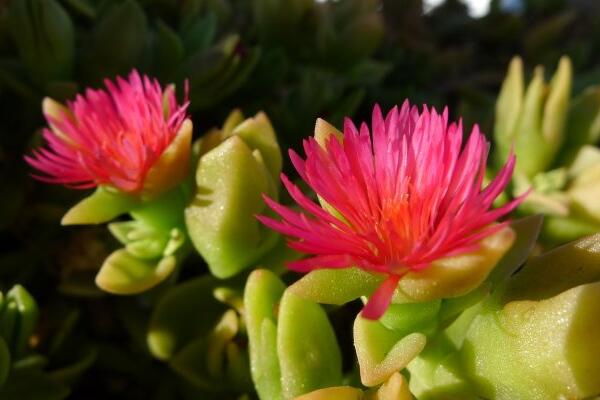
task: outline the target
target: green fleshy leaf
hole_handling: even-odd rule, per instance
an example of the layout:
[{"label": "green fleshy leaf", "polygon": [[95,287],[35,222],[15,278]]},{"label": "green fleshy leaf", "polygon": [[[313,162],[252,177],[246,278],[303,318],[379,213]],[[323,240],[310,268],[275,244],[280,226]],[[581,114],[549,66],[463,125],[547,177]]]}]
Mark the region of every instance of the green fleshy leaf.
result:
[{"label": "green fleshy leaf", "polygon": [[155,232],[154,230],[140,222],[135,220],[129,221],[122,221],[110,223],[107,226],[112,235],[122,244],[125,245],[134,240],[154,236]]},{"label": "green fleshy leaf", "polygon": [[101,17],[95,24],[90,36],[91,42],[87,47],[89,51],[88,61],[85,66],[94,78],[100,79],[106,76],[126,73],[141,60],[148,31],[147,26],[147,19],[143,9],[136,0],[126,0],[118,3],[111,3],[106,12],[102,13]]},{"label": "green fleshy leaf", "polygon": [[[231,346],[237,346],[231,342],[237,334],[239,328],[237,314],[232,310],[227,310],[219,322],[208,336],[200,337],[192,341],[179,351],[170,361],[170,365],[174,370],[194,384],[200,387],[215,390],[214,383],[215,379],[225,380],[230,369],[229,356],[232,353]],[[243,369],[248,370],[247,358]],[[230,381],[229,385],[242,382]]]},{"label": "green fleshy leaf", "polygon": [[444,324],[460,315],[464,314],[464,311],[481,302],[491,292],[492,285],[486,282],[484,282],[481,286],[466,295],[455,298],[447,299],[443,299],[442,302],[439,313],[439,320]]},{"label": "green fleshy leaf", "polygon": [[177,262],[176,256],[170,256],[155,260],[147,260],[138,258],[133,255],[124,249],[119,249],[111,254],[104,262],[96,277],[96,283],[101,289],[110,293],[119,294],[133,294],[142,292],[155,286],[167,278],[175,269]]},{"label": "green fleshy leaf", "polygon": [[383,315],[379,320],[385,327],[398,333],[409,334],[414,332],[418,332],[426,334],[433,331],[437,328],[437,319],[442,300],[434,300],[429,302],[415,303],[391,304]]},{"label": "green fleshy leaf", "polygon": [[356,267],[336,269],[324,269],[314,270],[305,275],[299,280],[292,284],[288,290],[298,296],[311,301],[326,304],[341,305],[361,297],[370,295],[379,285],[383,281],[384,277],[379,275],[369,273]]},{"label": "green fleshy leaf", "polygon": [[331,387],[323,389],[316,390],[296,398],[293,400],[328,400],[332,399],[341,400],[412,400],[413,398],[409,390],[406,380],[401,374],[397,372],[392,375],[385,383],[378,388],[364,392],[357,388],[346,386]]},{"label": "green fleshy leaf", "polygon": [[284,236],[280,236],[275,246],[256,262],[257,267],[268,269],[278,275],[283,274],[286,270],[286,263],[297,260],[303,257],[305,255],[297,251],[288,246],[287,241]]},{"label": "green fleshy leaf", "polygon": [[277,307],[286,287],[277,276],[268,270],[256,269],[249,275],[244,293],[245,319],[248,335],[252,378],[256,389],[261,399],[269,399],[278,400],[283,399],[281,383],[281,372],[277,352]]},{"label": "green fleshy leaf", "polygon": [[209,336],[208,341],[209,345],[207,355],[207,366],[209,374],[214,377],[219,377],[225,374],[224,373],[225,349],[227,345],[237,334],[239,330],[239,323],[237,313],[233,310],[227,310],[224,314]]},{"label": "green fleshy leaf", "polygon": [[340,350],[336,340],[334,332],[325,312],[318,304],[305,300],[286,290],[282,298],[279,309],[277,332],[277,348],[281,370],[281,381],[284,398],[292,398],[316,389],[340,385],[342,380],[342,370]]},{"label": "green fleshy leaf", "polygon": [[159,231],[169,232],[170,229],[183,226],[183,210],[187,202],[187,198],[181,187],[177,187],[162,194],[158,197],[148,200],[137,206],[130,211],[131,216],[135,219],[150,227]]},{"label": "green fleshy leaf", "polygon": [[556,191],[562,190],[566,186],[567,180],[567,172],[565,168],[561,167],[535,175],[532,182],[534,187],[536,191],[543,193],[550,193]]},{"label": "green fleshy leaf", "polygon": [[571,94],[572,78],[572,68],[570,59],[564,55],[560,60],[556,71],[550,83],[547,97],[544,108],[542,124],[542,133],[547,145],[548,158],[547,163],[551,164],[564,140],[565,128]]},{"label": "green fleshy leaf", "polygon": [[587,217],[593,222],[600,224],[600,202],[597,201],[600,194],[600,163],[595,163],[578,174],[572,182],[567,194],[571,201],[572,213],[573,216],[581,215],[584,219]]},{"label": "green fleshy leaf", "polygon": [[347,386],[340,386],[338,387],[332,387],[323,389],[319,389],[295,398],[294,400],[327,400],[331,399],[342,400],[363,400],[363,392],[359,389]]},{"label": "green fleshy leaf", "polygon": [[128,212],[137,206],[138,200],[131,196],[116,192],[116,191],[102,187],[98,187],[94,193],[81,201],[70,209],[63,217],[61,221],[61,225],[98,224],[110,221],[118,216]]},{"label": "green fleshy leaf", "polygon": [[218,281],[211,276],[203,276],[203,277],[190,280],[169,289],[158,302],[152,314],[147,335],[147,342],[151,353],[157,358],[163,360],[168,360],[187,343],[194,338],[205,336],[214,325],[225,310],[225,306],[214,298],[212,294],[213,289],[218,285]]},{"label": "green fleshy leaf", "polygon": [[518,300],[539,300],[549,298],[576,286],[600,280],[600,232],[554,249],[542,255],[529,260],[523,268],[510,279],[502,295],[502,302]]},{"label": "green fleshy leaf", "polygon": [[40,84],[69,77],[72,69],[75,50],[74,29],[72,21],[69,15],[57,0],[23,0],[9,3],[7,23],[18,51],[20,60],[27,69],[32,80]]},{"label": "green fleshy leaf", "polygon": [[168,230],[155,229],[143,221],[135,220],[130,221],[116,222],[107,225],[110,231],[121,243],[125,245],[125,248],[132,256],[143,259],[154,259],[174,255],[186,242],[185,234],[179,229],[175,228]]},{"label": "green fleshy leaf", "polygon": [[240,109],[236,109],[231,111],[223,124],[222,129],[222,140],[226,137],[232,136],[234,129],[244,121],[244,116]]},{"label": "green fleshy leaf", "polygon": [[543,103],[546,89],[543,70],[541,67],[537,67],[534,72],[534,76],[527,88],[525,95],[521,112],[514,137],[514,147],[518,162],[515,170],[522,172],[528,177],[532,177],[539,172],[544,171],[551,161],[547,159],[546,148],[546,143],[542,134]]},{"label": "green fleshy leaf", "polygon": [[600,149],[592,145],[585,145],[577,150],[576,156],[570,164],[568,171],[569,176],[575,178],[583,174],[591,168],[592,168],[596,165],[600,164]]},{"label": "green fleshy leaf", "polygon": [[413,397],[409,389],[407,381],[401,373],[396,372],[382,385],[374,392],[368,393],[365,400],[413,400]]},{"label": "green fleshy leaf", "polygon": [[196,386],[208,390],[213,389],[217,389],[214,384],[214,377],[211,377],[207,371],[206,360],[206,356],[208,349],[207,337],[200,337],[191,341],[176,354],[171,359],[169,363],[170,367],[178,374]]},{"label": "green fleshy leaf", "polygon": [[265,228],[256,220],[255,215],[265,211],[262,192],[274,196],[274,183],[258,154],[252,152],[239,136],[232,136],[200,158],[196,175],[197,195],[185,211],[185,218],[189,234],[195,247],[207,262],[212,273],[219,278],[227,278],[250,266],[276,244],[277,234]]},{"label": "green fleshy leaf", "polygon": [[229,342],[226,347],[226,355],[227,369],[226,373],[227,377],[232,384],[246,392],[254,390],[249,365],[250,365],[249,356],[245,346],[241,346],[234,342]]},{"label": "green fleshy leaf", "polygon": [[600,366],[597,361],[600,356],[600,342],[596,339],[600,333],[600,320],[596,317],[600,312],[600,282],[575,287],[543,301],[524,300],[509,303],[500,311],[491,310],[476,317],[467,334],[461,353],[463,370],[474,383],[480,395],[485,398],[542,400],[554,398],[587,398],[600,392]]},{"label": "green fleshy leaf", "polygon": [[281,368],[279,362],[277,351],[277,327],[275,323],[269,319],[263,319],[260,331],[260,340],[256,347],[260,355],[255,357],[256,361],[253,363],[251,355],[251,365],[256,365],[258,376],[253,375],[253,381],[261,399],[283,399],[283,392],[281,380]]},{"label": "green fleshy leaf", "polygon": [[161,256],[165,247],[167,243],[167,237],[159,237],[157,238],[151,238],[139,240],[129,243],[125,246],[125,250],[132,256],[136,258],[147,260],[155,259]]},{"label": "green fleshy leaf", "polygon": [[460,360],[454,355],[441,358],[434,356],[420,355],[410,363],[407,368],[410,374],[410,391],[420,400],[436,400],[440,399],[449,400],[481,400],[472,386],[471,382],[462,375]]},{"label": "green fleshy leaf", "polygon": [[15,303],[18,314],[18,320],[13,333],[13,356],[18,357],[24,352],[27,346],[29,339],[36,328],[39,316],[38,306],[34,298],[20,285],[16,285],[6,294],[6,301],[10,304]]},{"label": "green fleshy leaf", "polygon": [[373,321],[362,318],[359,313],[354,323],[354,342],[360,370],[361,382],[366,386],[376,386],[386,381],[396,372],[401,370],[422,351],[426,343],[426,336],[420,333],[412,333],[408,335],[389,329],[379,321]]},{"label": "green fleshy leaf", "polygon": [[282,166],[282,157],[275,133],[271,124],[268,118],[264,112],[260,112],[253,118],[247,119],[236,126],[231,135],[236,135],[242,138],[247,145],[252,149],[258,149],[263,157],[265,165],[272,175],[274,181],[278,181]]},{"label": "green fleshy leaf", "polygon": [[182,35],[186,50],[190,53],[207,48],[213,42],[217,28],[217,19],[214,13],[209,13],[199,18],[197,17],[188,19],[188,23],[185,23],[182,30]]},{"label": "green fleshy leaf", "polygon": [[575,157],[577,153],[584,145],[596,143],[600,137],[600,86],[594,86],[588,88],[581,94],[572,100],[570,106],[567,124],[565,141],[562,152],[559,165],[565,165],[570,163]]},{"label": "green fleshy leaf", "polygon": [[542,215],[535,215],[516,220],[511,222],[511,228],[515,231],[516,235],[515,241],[511,247],[494,268],[486,280],[487,283],[494,287],[507,279],[524,263],[536,244],[542,225],[544,218]]},{"label": "green fleshy leaf", "polygon": [[155,43],[155,58],[156,66],[160,76],[171,76],[183,59],[185,54],[184,46],[180,37],[165,23],[159,19],[156,24]]},{"label": "green fleshy leaf", "polygon": [[587,236],[600,231],[600,222],[591,221],[588,217],[584,219],[575,217],[553,217],[551,216],[546,218],[543,228],[542,234],[545,240],[555,243],[564,243],[575,240],[582,237]]},{"label": "green fleshy leaf", "polygon": [[523,101],[524,88],[523,67],[522,60],[518,57],[514,57],[510,63],[507,75],[502,85],[496,104],[496,114],[494,130],[494,138],[497,145],[495,158],[498,165],[503,165],[506,161],[515,137],[517,124]]}]

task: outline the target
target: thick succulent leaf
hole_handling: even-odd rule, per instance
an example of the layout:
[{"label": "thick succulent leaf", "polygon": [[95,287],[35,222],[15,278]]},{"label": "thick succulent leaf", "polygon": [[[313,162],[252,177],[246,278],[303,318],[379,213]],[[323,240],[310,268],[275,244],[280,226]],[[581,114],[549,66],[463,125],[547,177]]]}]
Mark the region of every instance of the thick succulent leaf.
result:
[{"label": "thick succulent leaf", "polygon": [[437,327],[438,314],[442,301],[438,299],[429,302],[415,303],[391,304],[383,315],[379,320],[384,326],[399,333],[409,334],[413,332],[428,333],[435,330]]},{"label": "thick succulent leaf", "polygon": [[75,34],[72,20],[58,0],[24,0],[8,3],[7,17],[4,24],[11,34],[19,54],[20,60],[27,69],[32,80],[40,85],[44,83],[67,78],[71,75],[75,50]]},{"label": "thick succulent leaf", "polygon": [[287,241],[284,236],[280,236],[277,241],[274,247],[271,249],[254,264],[258,267],[268,269],[280,276],[282,274],[287,270],[286,265],[289,262],[297,260],[303,257],[305,255],[297,251],[288,246]]},{"label": "thick succulent leaf", "polygon": [[[595,146],[591,145],[585,145],[577,150],[576,156],[570,164],[568,170],[569,176],[575,178],[584,173],[591,168],[600,163],[600,149]],[[600,87],[599,90],[600,93]]]},{"label": "thick succulent leaf", "polygon": [[542,116],[544,97],[547,89],[544,80],[544,73],[542,67],[537,67],[534,72],[534,76],[528,86],[514,136],[514,149],[518,160],[516,170],[521,172],[530,178],[539,172],[544,171],[552,160],[547,159],[547,146],[544,138],[542,134]]},{"label": "thick succulent leaf", "polygon": [[183,228],[184,223],[183,219],[184,217],[183,212],[189,197],[183,188],[179,186],[152,199],[144,202],[130,211],[131,216],[136,220],[149,227],[168,235],[170,230],[174,228]]},{"label": "thick succulent leaf", "polygon": [[572,203],[573,215],[579,214],[584,220],[587,216],[593,223],[600,223],[600,203],[598,199],[600,195],[600,163],[597,163],[583,170],[573,181],[567,193]]},{"label": "thick succulent leaf", "polygon": [[142,195],[145,199],[150,199],[171,189],[182,182],[187,176],[190,171],[191,145],[193,128],[191,120],[185,119],[182,124],[174,139],[148,171],[145,177],[143,186]]},{"label": "thick succulent leaf", "polygon": [[531,179],[521,172],[517,171],[513,174],[512,187],[513,197],[521,196],[527,193],[526,197],[519,206],[519,212],[525,215],[529,215],[542,213],[548,216],[565,216],[569,214],[569,201],[568,197],[563,191],[567,181],[567,172],[563,167],[546,172],[539,172]]},{"label": "thick succulent leaf", "polygon": [[571,102],[568,116],[565,140],[561,154],[561,164],[567,164],[572,161],[581,147],[588,144],[596,143],[600,137],[600,86],[594,86],[586,89],[578,96],[574,98]]},{"label": "thick succulent leaf", "polygon": [[291,285],[288,290],[298,296],[311,301],[326,304],[341,305],[361,297],[370,295],[379,285],[384,280],[384,276],[370,273],[356,267],[340,269],[323,269],[313,270]]},{"label": "thick succulent leaf", "polygon": [[193,279],[169,289],[161,298],[152,312],[147,335],[147,343],[151,353],[157,358],[164,360],[168,360],[188,342],[197,337],[204,337],[214,325],[225,310],[225,305],[215,300],[212,293],[214,288],[218,285],[218,281],[209,275]]},{"label": "thick succulent leaf", "polygon": [[130,221],[124,221],[114,222],[107,225],[108,228],[111,233],[120,243],[125,245],[132,241],[156,236],[156,231],[149,227],[139,221],[132,220]]},{"label": "thick succulent leaf", "polygon": [[473,386],[469,380],[463,376],[461,369],[460,360],[455,354],[440,357],[435,355],[431,356],[421,354],[409,364],[407,368],[410,374],[410,391],[420,400],[479,400],[481,399],[474,390]]},{"label": "thick succulent leaf", "polygon": [[169,27],[169,25],[164,22],[159,18],[156,22],[154,49],[156,68],[158,76],[172,76],[178,66],[182,61],[185,55],[186,50],[182,41],[178,34]]},{"label": "thick succulent leaf", "polygon": [[405,378],[398,372],[396,372],[374,393],[367,394],[365,400],[412,400],[413,396],[409,390],[408,384]]},{"label": "thick succulent leaf", "polygon": [[426,343],[426,336],[420,333],[412,333],[408,335],[389,329],[379,321],[373,321],[365,319],[358,315],[354,323],[354,343],[359,364],[361,381],[366,386],[373,386],[378,385],[386,381],[396,372],[401,370],[422,351]]},{"label": "thick succulent leaf", "polygon": [[362,390],[355,388],[347,386],[339,386],[337,387],[332,387],[321,389],[316,390],[306,394],[297,397],[293,400],[328,400],[332,399],[343,400],[363,400],[363,394]]},{"label": "thick succulent leaf", "polygon": [[271,124],[267,116],[264,112],[260,112],[253,118],[248,118],[235,127],[230,135],[237,135],[252,149],[258,149],[263,157],[265,165],[271,174],[274,180],[278,181],[282,166],[282,157],[275,133]]},{"label": "thick succulent leaf", "polygon": [[340,142],[343,140],[343,134],[336,128],[323,119],[318,118],[315,125],[314,135],[315,139],[319,144],[320,146],[325,147],[327,139],[330,135],[334,135]]},{"label": "thick succulent leaf", "polygon": [[228,345],[237,334],[239,329],[238,318],[234,310],[228,310],[223,315],[221,319],[213,329],[208,336],[199,337],[188,344],[170,360],[170,366],[182,376],[197,385],[209,388],[213,386],[212,380],[217,379],[223,379],[226,375],[226,359],[227,355],[226,350]]},{"label": "thick succulent leaf", "polygon": [[176,354],[171,359],[169,363],[170,367],[179,375],[197,387],[209,390],[215,388],[214,381],[215,378],[210,376],[207,370],[206,357],[209,346],[206,337],[199,337],[191,341]]},{"label": "thick succulent leaf", "polygon": [[203,156],[199,162],[196,177],[197,195],[185,210],[185,219],[190,237],[196,248],[206,261],[212,273],[221,278],[230,277],[253,264],[275,244],[277,236],[273,231],[267,230],[256,220],[255,215],[264,211],[265,205],[261,196],[264,192],[274,197],[274,182],[262,162],[238,136],[232,136]]},{"label": "thick succulent leaf", "polygon": [[539,301],[526,300],[510,302],[499,311],[490,311],[477,316],[470,327],[461,352],[463,369],[474,382],[481,396],[503,400],[522,398],[537,400],[556,398],[586,398],[600,392],[600,365],[597,361],[600,356],[600,343],[597,339],[600,333],[600,283],[596,282],[575,287],[552,297]]},{"label": "thick succulent leaf", "polygon": [[234,388],[239,388],[241,392],[255,391],[253,384],[249,367],[250,363],[247,347],[244,342],[240,343],[234,342],[228,342],[225,348],[226,360],[227,368],[225,372],[227,378]]},{"label": "thick succulent leaf", "polygon": [[517,300],[539,300],[549,298],[576,286],[600,280],[600,232],[554,249],[540,256],[530,259],[522,269],[509,280],[502,296],[502,303]]},{"label": "thick succulent leaf", "polygon": [[547,144],[548,154],[548,163],[552,162],[564,140],[566,120],[567,121],[569,102],[571,96],[572,76],[572,67],[570,59],[564,55],[560,60],[556,71],[550,83],[547,97],[544,108],[542,126],[542,133]]},{"label": "thick succulent leaf", "polygon": [[524,88],[523,65],[522,61],[520,57],[514,57],[511,61],[505,80],[504,80],[496,102],[496,108],[494,132],[494,138],[497,145],[496,162],[500,165],[504,164],[507,158],[514,141],[515,131],[523,102]]},{"label": "thick succulent leaf", "polygon": [[9,304],[14,304],[18,315],[12,338],[12,349],[14,357],[21,357],[26,348],[30,338],[37,326],[39,316],[39,312],[37,304],[34,298],[20,285],[16,285],[7,293],[5,301]]},{"label": "thick succulent leaf", "polygon": [[476,289],[465,295],[455,298],[442,300],[441,306],[438,315],[439,321],[444,324],[464,314],[464,311],[481,302],[484,298],[488,296],[491,291],[492,287],[489,283],[486,282]]},{"label": "thick succulent leaf", "polygon": [[589,218],[573,217],[547,217],[544,222],[542,235],[545,240],[551,243],[564,243],[575,240],[585,236],[591,235],[600,231],[600,222],[596,222]]},{"label": "thick succulent leaf", "polygon": [[244,121],[244,114],[238,109],[234,109],[236,110],[231,111],[223,124],[222,131],[223,134],[222,137],[223,138],[231,136],[233,134],[233,130]]},{"label": "thick succulent leaf", "polygon": [[342,370],[340,350],[336,340],[335,334],[324,310],[317,304],[299,297],[291,292],[285,291],[279,309],[277,332],[277,349],[281,370],[281,382],[284,399],[292,398],[316,389],[339,385],[342,380]]},{"label": "thick succulent leaf", "polygon": [[[314,137],[321,147],[325,148],[329,136],[334,135],[337,140],[341,142],[343,141],[343,134],[336,128],[323,119],[318,118],[315,125],[314,133]],[[323,208],[333,215],[342,220],[344,220],[343,216],[334,208],[319,196],[318,195],[318,200]]]},{"label": "thick succulent leaf", "polygon": [[148,22],[144,10],[136,0],[126,0],[118,3],[111,3],[96,22],[89,37],[91,42],[85,49],[89,51],[89,60],[84,66],[90,75],[100,79],[106,76],[126,73],[139,62],[144,51],[145,42],[148,32]]},{"label": "thick succulent leaf", "polygon": [[110,231],[121,243],[125,245],[125,249],[133,256],[137,258],[146,259],[150,260],[173,255],[186,244],[186,236],[179,228],[165,229],[157,229],[142,221],[136,220],[131,221],[115,222],[108,225]]},{"label": "thick succulent leaf", "polygon": [[176,256],[170,256],[159,259],[151,260],[141,259],[136,257],[124,249],[119,249],[112,253],[104,262],[95,279],[97,285],[103,290],[110,293],[119,294],[133,294],[145,291],[155,286],[167,278],[175,269],[177,262]]},{"label": "thick succulent leaf", "polygon": [[112,189],[109,189],[99,186],[93,194],[84,199],[67,211],[61,221],[61,225],[98,224],[107,222],[117,217],[134,209],[138,204],[138,199],[132,196],[117,192]]},{"label": "thick succulent leaf", "polygon": [[240,328],[238,317],[234,310],[227,310],[224,314],[209,336],[208,339],[209,346],[207,356],[207,365],[209,374],[214,377],[218,377],[224,375],[225,350],[227,345],[237,334]]},{"label": "thick succulent leaf", "polygon": [[248,278],[244,294],[245,319],[248,335],[252,378],[260,398],[266,400],[270,399],[277,400],[283,399],[281,384],[281,375],[277,351],[277,316],[279,303],[286,287],[277,276],[268,270],[258,269],[252,272]]},{"label": "thick succulent leaf", "polygon": [[294,400],[328,400],[332,399],[341,400],[412,400],[413,398],[408,388],[408,384],[405,379],[400,373],[396,372],[383,384],[379,388],[371,390],[365,393],[360,389],[348,386],[342,386],[320,389],[295,398]]},{"label": "thick succulent leaf", "polygon": [[468,293],[481,285],[504,254],[509,250],[515,239],[515,233],[510,227],[506,227],[495,233],[485,238],[481,241],[479,249],[467,254],[444,258],[432,262],[430,266],[422,271],[410,272],[400,280],[397,291],[413,301],[428,301],[443,298],[459,297]]},{"label": "thick succulent leaf", "polygon": [[516,220],[511,222],[511,227],[516,235],[514,242],[508,251],[505,253],[486,279],[487,283],[494,287],[510,277],[527,259],[537,242],[544,219],[543,215],[535,215]]}]

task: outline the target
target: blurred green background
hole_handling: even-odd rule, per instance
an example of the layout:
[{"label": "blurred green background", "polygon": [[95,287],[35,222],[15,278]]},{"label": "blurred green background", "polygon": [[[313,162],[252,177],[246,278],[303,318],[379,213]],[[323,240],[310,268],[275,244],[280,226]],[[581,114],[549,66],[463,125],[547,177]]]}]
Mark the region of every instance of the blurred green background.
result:
[{"label": "blurred green background", "polygon": [[[133,68],[183,88],[182,81],[189,78],[192,115],[197,136],[222,122],[232,108],[239,108],[248,116],[264,109],[272,121],[282,148],[298,148],[302,138],[311,135],[317,116],[339,126],[346,115],[359,120],[367,119],[375,101],[386,108],[408,98],[415,103],[449,106],[453,117],[462,116],[467,126],[477,122],[489,136],[492,132],[495,99],[512,55],[521,54],[529,74],[535,65],[545,65],[548,77],[562,54],[571,57],[575,73],[573,95],[600,80],[600,2],[592,0],[482,0],[473,2],[490,6],[482,17],[458,0],[448,0],[437,6],[422,0],[345,0],[316,2],[312,0],[5,0],[0,2],[0,180],[2,187],[0,214],[0,291],[5,293],[16,284],[24,285],[40,305],[40,323],[30,345],[43,355],[48,369],[62,371],[62,375],[39,378],[40,399],[63,398],[69,386],[73,399],[181,399],[170,388],[171,372],[147,353],[142,330],[148,316],[136,311],[152,305],[152,292],[132,299],[105,295],[94,287],[93,278],[104,257],[118,246],[103,228],[59,226],[60,218],[84,193],[32,181],[22,155],[40,143],[40,130],[45,124],[41,111],[41,99],[47,95],[63,102],[89,86],[99,86],[103,79],[127,73]],[[207,272],[198,255],[189,259],[180,274],[184,278]],[[26,386],[35,379],[27,375],[20,384]]]}]

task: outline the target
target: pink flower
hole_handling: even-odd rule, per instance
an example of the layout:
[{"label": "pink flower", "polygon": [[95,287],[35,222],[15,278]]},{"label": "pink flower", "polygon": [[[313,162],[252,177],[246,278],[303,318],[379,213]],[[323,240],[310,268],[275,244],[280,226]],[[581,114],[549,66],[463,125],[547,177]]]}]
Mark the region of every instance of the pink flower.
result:
[{"label": "pink flower", "polygon": [[331,213],[308,198],[282,174],[281,179],[292,197],[306,212],[299,213],[264,196],[267,203],[282,218],[281,222],[261,215],[259,219],[267,226],[293,238],[289,243],[292,248],[310,254],[310,258],[290,263],[288,268],[303,272],[324,268],[341,268],[356,266],[369,272],[384,274],[387,278],[371,296],[362,313],[365,318],[378,319],[387,308],[399,280],[407,273],[426,269],[433,261],[477,250],[481,240],[503,228],[507,223],[493,223],[514,209],[522,199],[517,199],[497,209],[492,209],[492,204],[509,182],[515,165],[515,157],[511,154],[507,162],[492,182],[482,189],[489,146],[476,124],[463,147],[462,122],[448,124],[447,108],[441,115],[424,105],[422,113],[405,101],[401,108],[394,107],[384,119],[378,105],[373,110],[371,130],[364,122],[358,130],[349,118],[345,120],[343,142],[331,134],[323,147],[312,137],[304,141],[305,160],[290,150],[291,160],[302,178],[335,212]]},{"label": "pink flower", "polygon": [[[33,177],[45,182],[63,184],[71,188],[86,189],[106,184],[127,193],[137,193],[143,190],[148,173],[178,136],[184,135],[190,138],[180,139],[184,148],[191,139],[191,122],[186,120],[187,99],[183,104],[178,104],[173,89],[169,87],[164,93],[158,81],[142,76],[135,69],[126,80],[118,76],[115,82],[105,80],[106,90],[87,89],[84,95],[79,95],[65,107],[48,98],[44,100],[44,112],[50,128],[44,129],[43,134],[48,147],[33,151],[33,155],[24,157],[27,162],[42,173]],[[178,183],[166,178],[164,170],[154,174],[154,184]],[[184,149],[176,153],[184,156],[190,152]]]}]

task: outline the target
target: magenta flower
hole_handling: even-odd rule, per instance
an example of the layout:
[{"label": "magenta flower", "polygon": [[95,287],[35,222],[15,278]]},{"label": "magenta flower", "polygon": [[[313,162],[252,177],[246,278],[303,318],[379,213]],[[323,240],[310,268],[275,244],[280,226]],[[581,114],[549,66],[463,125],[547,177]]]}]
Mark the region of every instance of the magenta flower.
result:
[{"label": "magenta flower", "polygon": [[384,119],[378,105],[373,109],[371,132],[364,122],[358,130],[349,118],[345,120],[343,142],[331,134],[323,147],[312,137],[304,141],[306,161],[290,150],[291,160],[302,178],[330,207],[322,208],[306,196],[282,174],[281,179],[292,197],[306,212],[299,213],[281,205],[265,196],[265,201],[283,219],[279,221],[263,216],[258,217],[264,224],[294,239],[288,245],[312,256],[289,264],[289,268],[302,272],[323,268],[341,268],[356,266],[369,272],[384,274],[387,278],[371,296],[363,311],[363,317],[378,319],[387,308],[399,280],[407,273],[426,269],[433,261],[477,250],[481,240],[503,228],[506,223],[493,223],[515,208],[522,199],[517,199],[497,209],[492,209],[492,204],[509,182],[515,165],[515,158],[513,154],[492,182],[483,188],[489,144],[475,125],[464,147],[461,122],[448,124],[447,108],[441,115],[424,105],[422,114],[406,101],[400,109],[394,107]]},{"label": "magenta flower", "polygon": [[[43,135],[48,147],[33,151],[33,155],[24,157],[27,162],[43,174],[33,176],[42,181],[84,189],[106,184],[126,193],[138,193],[144,189],[151,191],[162,190],[178,181],[183,171],[154,171],[151,182],[147,182],[150,172],[168,147],[180,136],[181,149],[172,151],[183,158],[189,159],[189,150],[191,138],[191,122],[186,119],[187,100],[182,104],[178,104],[173,89],[169,87],[164,93],[158,81],[140,75],[134,70],[126,80],[118,77],[115,83],[105,79],[106,90],[87,89],[84,95],[79,95],[65,107],[48,98],[43,103],[44,113],[50,127],[43,130]],[[186,159],[176,161],[170,156],[171,160],[186,171]]]}]

